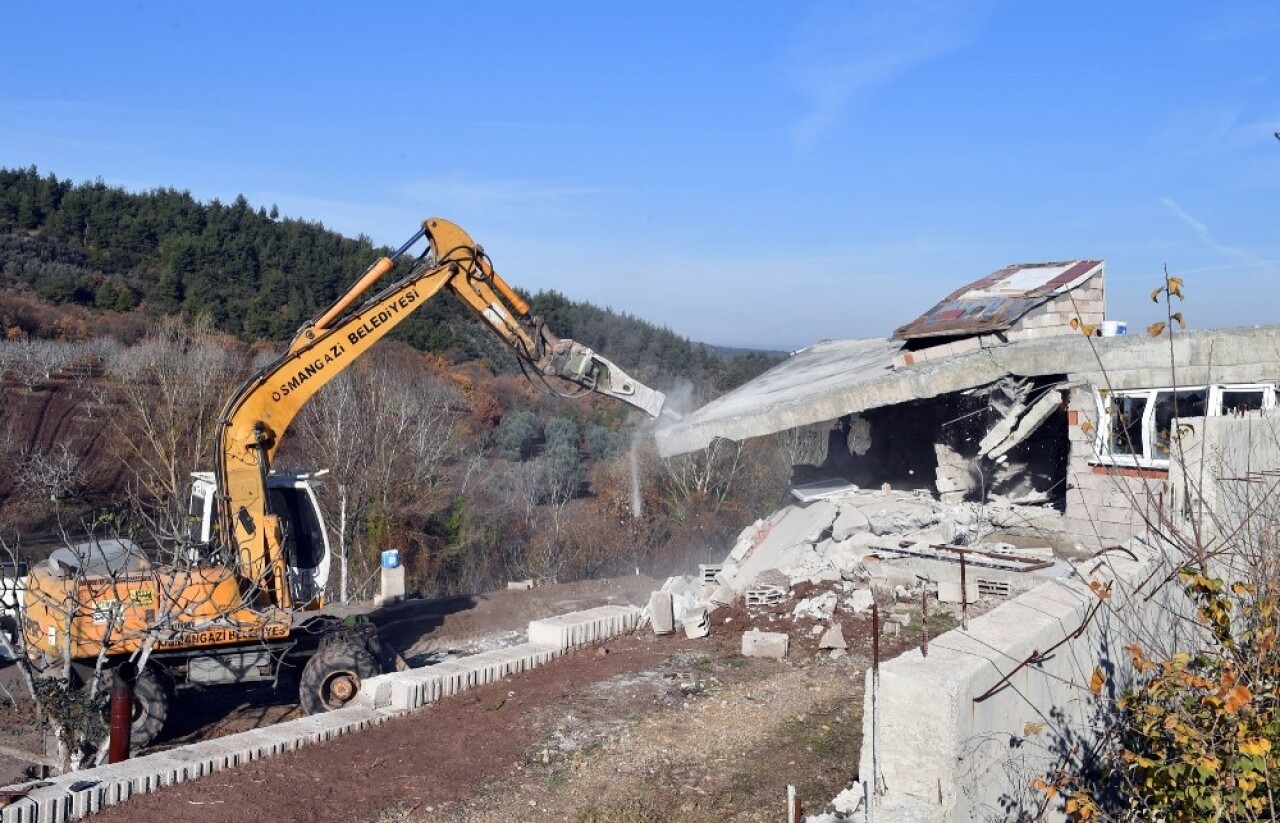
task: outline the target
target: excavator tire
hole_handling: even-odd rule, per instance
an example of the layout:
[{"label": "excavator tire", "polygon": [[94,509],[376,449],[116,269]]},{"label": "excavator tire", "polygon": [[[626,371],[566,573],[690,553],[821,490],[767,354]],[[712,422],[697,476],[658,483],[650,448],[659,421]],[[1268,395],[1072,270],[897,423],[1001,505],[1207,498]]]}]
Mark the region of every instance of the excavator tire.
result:
[{"label": "excavator tire", "polygon": [[302,672],[300,687],[300,705],[307,714],[318,714],[342,707],[354,701],[363,680],[379,674],[380,670],[377,660],[358,638],[337,635],[324,644],[308,662]]},{"label": "excavator tire", "polygon": [[132,750],[140,749],[152,743],[159,735],[168,717],[171,698],[170,692],[153,668],[147,667],[139,676],[134,685],[133,713],[130,736]]}]

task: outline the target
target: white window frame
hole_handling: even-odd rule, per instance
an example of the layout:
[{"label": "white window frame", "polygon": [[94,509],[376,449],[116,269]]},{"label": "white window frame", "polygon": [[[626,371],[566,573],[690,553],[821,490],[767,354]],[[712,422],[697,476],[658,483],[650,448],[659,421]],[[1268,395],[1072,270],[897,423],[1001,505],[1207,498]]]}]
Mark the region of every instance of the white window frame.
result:
[{"label": "white window frame", "polygon": [[[1155,409],[1154,400],[1158,393],[1207,390],[1206,416],[1222,416],[1222,395],[1224,391],[1262,391],[1262,414],[1269,414],[1276,408],[1277,383],[1259,382],[1170,387],[1110,391],[1093,388],[1098,423],[1094,440],[1094,462],[1098,464],[1139,468],[1167,469],[1171,461],[1167,458],[1151,457]],[[1112,404],[1119,397],[1145,398],[1141,424],[1141,454],[1116,454],[1111,452]]]}]

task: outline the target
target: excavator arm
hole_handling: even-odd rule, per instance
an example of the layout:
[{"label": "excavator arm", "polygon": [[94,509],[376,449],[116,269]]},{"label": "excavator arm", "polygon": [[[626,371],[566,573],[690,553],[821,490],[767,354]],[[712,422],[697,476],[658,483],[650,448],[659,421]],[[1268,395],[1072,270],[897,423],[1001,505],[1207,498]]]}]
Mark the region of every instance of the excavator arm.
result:
[{"label": "excavator arm", "polygon": [[[377,260],[345,294],[299,330],[287,353],[255,374],[230,399],[220,415],[215,450],[215,474],[218,491],[217,520],[222,539],[237,552],[242,575],[256,591],[250,593],[259,605],[292,608],[278,517],[269,511],[266,479],[281,438],[306,402],[320,389],[442,289],[453,290],[514,352],[524,368],[542,376],[564,379],[584,390],[613,397],[656,417],[661,412],[665,396],[631,378],[616,365],[575,341],[557,338],[537,317],[529,316],[529,306],[498,274],[479,245],[454,223],[433,217],[393,255]],[[395,262],[425,237],[430,249],[408,275],[359,304],[361,298],[395,267]]]}]

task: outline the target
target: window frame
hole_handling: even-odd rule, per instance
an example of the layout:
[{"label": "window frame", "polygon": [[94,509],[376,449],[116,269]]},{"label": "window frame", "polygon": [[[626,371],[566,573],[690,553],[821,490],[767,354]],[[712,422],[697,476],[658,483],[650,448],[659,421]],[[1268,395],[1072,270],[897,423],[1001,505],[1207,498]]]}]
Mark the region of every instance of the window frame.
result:
[{"label": "window frame", "polygon": [[[1261,415],[1271,414],[1276,407],[1277,384],[1273,382],[1253,382],[1249,383],[1220,383],[1216,384],[1119,390],[1109,390],[1093,387],[1097,425],[1093,445],[1094,455],[1091,462],[1101,465],[1138,468],[1169,469],[1170,458],[1152,457],[1153,431],[1156,404],[1153,402],[1160,393],[1206,391],[1206,416],[1213,417],[1223,416],[1222,397],[1224,392],[1262,391]],[[1111,411],[1114,398],[1144,398],[1141,426],[1141,454],[1118,454],[1111,451],[1112,417]]]}]

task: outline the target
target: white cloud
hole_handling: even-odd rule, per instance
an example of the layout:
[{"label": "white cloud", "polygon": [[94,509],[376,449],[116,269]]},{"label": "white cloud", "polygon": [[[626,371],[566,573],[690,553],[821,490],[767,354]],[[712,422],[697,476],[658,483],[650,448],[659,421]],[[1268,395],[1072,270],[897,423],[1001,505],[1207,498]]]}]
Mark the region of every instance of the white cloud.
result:
[{"label": "white cloud", "polygon": [[1234,259],[1253,267],[1263,268],[1271,270],[1275,268],[1273,263],[1245,249],[1221,243],[1214,239],[1206,225],[1188,213],[1175,201],[1169,197],[1162,197],[1161,202],[1180,220],[1189,227],[1200,242],[1220,254]]},{"label": "white cloud", "polygon": [[793,142],[803,150],[816,142],[860,99],[887,85],[908,70],[962,48],[970,42],[980,19],[985,15],[987,3],[952,3],[935,0],[902,0],[890,2],[846,4],[822,3],[802,19],[782,54],[784,70],[806,100],[808,110],[793,128]]}]

